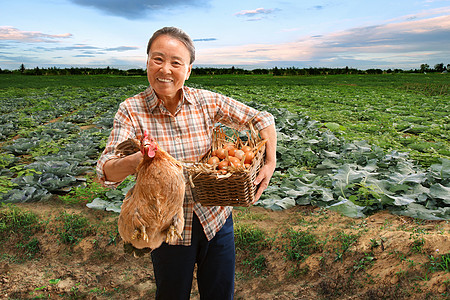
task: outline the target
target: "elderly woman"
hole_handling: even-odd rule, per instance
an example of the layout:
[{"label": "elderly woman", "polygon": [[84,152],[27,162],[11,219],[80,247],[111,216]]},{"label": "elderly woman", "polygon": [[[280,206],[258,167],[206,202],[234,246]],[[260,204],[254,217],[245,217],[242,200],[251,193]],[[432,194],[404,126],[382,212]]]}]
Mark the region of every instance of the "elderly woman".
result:
[{"label": "elderly woman", "polygon": [[[180,29],[172,27],[165,27],[155,32],[149,41],[148,46],[147,74],[150,85],[145,91],[124,101],[120,106],[114,120],[114,126],[105,150],[97,163],[97,173],[106,185],[115,186],[135,171],[142,158],[142,152],[120,158],[114,154],[114,147],[129,137],[140,138],[145,131],[155,138],[159,145],[178,160],[197,161],[211,148],[212,131],[217,122],[233,128],[242,128],[250,119],[259,131],[262,138],[269,140],[266,144],[266,160],[253,184],[258,185],[255,202],[268,185],[276,165],[276,134],[273,116],[266,112],[260,112],[233,99],[220,94],[184,86],[191,73],[195,55],[194,45],[190,37]],[[235,253],[232,214],[232,207],[205,207],[194,201],[191,190],[187,186],[184,205],[185,226],[177,246],[165,244],[151,252],[157,286],[156,299],[189,299],[195,263],[197,265],[197,277],[199,292],[202,299],[232,299],[234,292]]]}]

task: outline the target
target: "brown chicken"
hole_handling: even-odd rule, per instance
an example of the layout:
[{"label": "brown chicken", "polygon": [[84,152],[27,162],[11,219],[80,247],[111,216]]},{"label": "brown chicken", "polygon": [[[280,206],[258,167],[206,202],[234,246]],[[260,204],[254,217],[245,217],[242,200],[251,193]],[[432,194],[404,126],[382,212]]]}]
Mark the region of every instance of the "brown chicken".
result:
[{"label": "brown chicken", "polygon": [[184,225],[183,204],[185,192],[185,181],[182,164],[158,146],[155,140],[145,133],[141,141],[134,139],[128,139],[117,146],[116,153],[127,155],[140,151],[143,155],[143,159],[138,166],[136,172],[136,184],[125,196],[118,222],[119,233],[126,244],[130,243],[135,248],[141,249],[146,248],[156,249],[164,242],[172,244],[180,238]]}]

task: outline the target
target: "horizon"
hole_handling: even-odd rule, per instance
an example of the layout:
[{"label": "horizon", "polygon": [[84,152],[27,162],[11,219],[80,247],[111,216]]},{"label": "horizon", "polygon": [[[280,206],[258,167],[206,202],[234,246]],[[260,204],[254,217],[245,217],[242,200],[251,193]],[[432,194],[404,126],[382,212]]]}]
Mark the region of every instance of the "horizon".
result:
[{"label": "horizon", "polygon": [[0,26],[0,69],[17,70],[22,63],[28,68],[73,67],[134,69],[145,68],[147,42],[154,31],[165,26],[176,26],[186,31],[194,41],[197,57],[193,67],[229,68],[233,67],[247,69],[264,68],[326,68],[391,69],[412,70],[425,63],[432,67],[443,62],[445,66],[450,63],[450,0],[400,0],[396,2],[382,0],[375,3],[360,3],[354,0],[330,1],[276,1],[272,0],[243,2],[231,0],[226,3],[216,0],[131,0],[127,1],[113,0],[44,0],[37,3],[33,0],[19,0],[0,4],[2,19]]},{"label": "horizon", "polygon": [[[421,66],[414,68],[407,69],[391,68],[384,69],[378,68],[373,68],[363,69],[355,68],[347,66],[343,67],[308,67],[300,68],[292,66],[288,66],[284,67],[277,66],[266,68],[262,67],[258,68],[253,67],[245,68],[247,67],[227,66],[204,66],[194,65],[192,69],[208,69],[227,70],[233,68],[238,70],[251,71],[259,69],[264,70],[273,70],[277,68],[281,70],[286,70],[292,68],[299,70],[307,70],[309,69],[324,70],[328,69],[333,70],[342,70],[346,69],[360,71],[376,70],[380,70],[384,72],[391,70],[393,72],[397,70],[404,72],[416,72],[421,70]],[[146,68],[124,68],[108,66],[67,66],[35,67],[27,68],[27,66],[22,63],[18,68],[14,69],[2,69],[0,66],[0,71],[15,72],[20,71],[22,65],[24,66],[24,70],[34,70],[37,68],[41,70],[45,70],[58,69],[62,70],[67,69],[67,70],[74,69],[85,69],[100,70],[109,68],[113,70],[126,71],[135,70],[139,70],[146,73]],[[438,70],[435,70],[435,66],[428,65],[429,67],[428,71],[435,72],[442,72]],[[443,70],[447,72],[449,64],[443,64]]]}]

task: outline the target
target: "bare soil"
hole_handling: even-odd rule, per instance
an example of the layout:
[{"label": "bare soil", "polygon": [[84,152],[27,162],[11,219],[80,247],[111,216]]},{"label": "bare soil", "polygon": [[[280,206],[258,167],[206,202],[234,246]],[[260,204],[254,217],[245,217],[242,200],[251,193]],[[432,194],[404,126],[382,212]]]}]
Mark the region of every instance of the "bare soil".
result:
[{"label": "bare soil", "polygon": [[[235,226],[250,226],[264,232],[267,242],[257,254],[261,259],[258,265],[249,265],[251,254],[237,249],[237,261],[235,299],[450,299],[450,272],[433,265],[433,261],[450,252],[450,225],[448,221],[426,221],[397,216],[384,210],[364,219],[352,219],[331,211],[309,206],[298,206],[284,211],[271,211],[258,207],[234,210]],[[12,235],[2,247],[0,262],[0,299],[153,299],[155,291],[155,283],[150,255],[137,258],[123,252],[123,243],[117,233],[117,214],[90,209],[82,205],[69,205],[62,203],[57,197],[45,202],[17,205],[20,209],[38,214],[45,227],[32,235],[38,242],[38,249],[32,258],[21,255],[20,237]],[[71,245],[60,243],[55,218],[63,211],[84,216],[95,230],[75,244]],[[288,242],[285,235],[289,230],[306,232],[315,236],[320,249],[298,261],[288,260],[285,250]],[[191,299],[200,299],[194,281]],[[345,237],[354,237],[351,243],[345,244]]]}]

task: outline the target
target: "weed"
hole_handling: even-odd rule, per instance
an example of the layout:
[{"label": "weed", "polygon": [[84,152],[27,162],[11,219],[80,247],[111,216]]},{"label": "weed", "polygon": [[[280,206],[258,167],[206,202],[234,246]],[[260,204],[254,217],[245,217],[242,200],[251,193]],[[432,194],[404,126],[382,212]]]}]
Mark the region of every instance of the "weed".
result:
[{"label": "weed", "polygon": [[40,245],[39,241],[35,238],[32,238],[28,243],[22,244],[20,241],[16,246],[16,247],[23,250],[28,258],[31,259],[35,258],[40,251]]},{"label": "weed", "polygon": [[235,208],[237,212],[236,214],[233,218],[238,221],[241,220],[247,220],[262,221],[268,218],[267,217],[265,214],[252,212],[249,207],[241,208],[242,207],[238,207],[236,208]]},{"label": "weed", "polygon": [[373,254],[374,253],[364,253],[364,257],[357,261],[354,262],[356,263],[353,267],[353,271],[352,273],[362,270],[364,270],[373,265],[375,258]]},{"label": "weed", "polygon": [[425,243],[425,239],[421,236],[418,234],[411,234],[410,237],[413,241],[410,246],[411,251],[414,253],[422,253],[423,251],[423,247]]},{"label": "weed", "polygon": [[370,239],[370,248],[372,249],[376,248],[380,246],[380,243],[375,239]]},{"label": "weed", "polygon": [[39,223],[38,216],[31,212],[25,211],[12,204],[2,204],[0,212],[0,227],[2,235],[0,235],[0,239],[8,237],[11,234],[24,234],[29,235],[31,230],[39,227]]},{"label": "weed", "polygon": [[93,232],[93,228],[89,225],[88,220],[84,217],[80,215],[73,214],[69,214],[65,212],[61,212],[59,216],[55,219],[62,224],[56,228],[57,232],[59,236],[59,241],[64,244],[73,245],[77,244],[82,238],[88,236]]},{"label": "weed", "polygon": [[11,178],[8,176],[0,176],[0,193],[6,194],[4,193],[6,193],[14,187],[18,185],[12,182],[11,183]]},{"label": "weed", "polygon": [[22,165],[17,165],[10,168],[10,170],[16,173],[17,177],[26,176],[33,176],[34,174],[38,174],[38,175],[42,174],[42,172],[34,170],[35,169],[26,168],[26,165]]},{"label": "weed", "polygon": [[251,225],[243,224],[236,224],[234,228],[235,240],[235,244],[237,253],[241,256],[243,261],[242,265],[250,268],[250,271],[255,275],[260,275],[266,268],[266,258],[259,252],[269,246],[269,241],[266,236],[265,232]]},{"label": "weed", "polygon": [[283,235],[283,239],[287,242],[282,246],[284,252],[289,260],[293,261],[298,262],[304,261],[309,255],[317,252],[322,250],[321,246],[318,242],[318,240],[316,236],[303,231],[296,231],[292,229],[289,229],[288,232]]},{"label": "weed", "polygon": [[243,265],[250,267],[251,271],[257,276],[261,274],[267,267],[266,263],[266,259],[264,255],[261,254],[259,255],[253,259],[248,259],[243,261]]},{"label": "weed", "polygon": [[261,230],[251,225],[243,224],[235,224],[234,230],[236,250],[254,254],[258,253],[261,249],[266,247],[268,243],[266,239],[266,234]]},{"label": "weed", "polygon": [[23,210],[12,204],[2,204],[0,212],[0,244],[4,246],[8,240],[17,238],[20,241],[14,246],[19,250],[15,255],[19,258],[33,259],[40,251],[40,247],[39,242],[36,238],[30,239],[34,233],[42,229],[43,226],[36,214]]},{"label": "weed", "polygon": [[87,178],[87,187],[81,186],[75,187],[72,191],[65,195],[59,197],[64,203],[68,204],[87,203],[98,197],[105,198],[106,193],[110,190],[104,187],[99,183],[92,180],[93,179]]},{"label": "weed", "polygon": [[436,257],[435,257],[432,255],[429,256],[430,262],[429,261],[430,267],[430,269],[435,272],[439,271],[443,271],[450,272],[450,251],[449,253]]},{"label": "weed", "polygon": [[336,254],[336,258],[335,261],[340,260],[342,261],[343,257],[343,256],[348,250],[352,244],[356,242],[360,235],[356,234],[347,234],[343,232],[339,232],[337,236],[333,239],[339,242],[340,243],[340,247],[336,249],[335,250]]},{"label": "weed", "polygon": [[115,226],[115,231],[114,233],[110,232],[108,232],[109,237],[109,241],[108,241],[107,245],[113,245],[111,244],[117,245],[117,241],[116,240],[119,236],[118,228],[116,227]]},{"label": "weed", "polygon": [[[380,199],[382,193],[378,187],[374,185],[368,184],[364,180],[359,183],[354,183],[350,184],[345,187],[346,192],[351,194],[348,197],[349,200],[358,205],[365,206],[370,206],[375,203]],[[342,190],[343,196],[348,196],[343,192]]]}]

